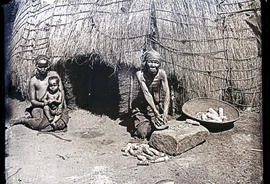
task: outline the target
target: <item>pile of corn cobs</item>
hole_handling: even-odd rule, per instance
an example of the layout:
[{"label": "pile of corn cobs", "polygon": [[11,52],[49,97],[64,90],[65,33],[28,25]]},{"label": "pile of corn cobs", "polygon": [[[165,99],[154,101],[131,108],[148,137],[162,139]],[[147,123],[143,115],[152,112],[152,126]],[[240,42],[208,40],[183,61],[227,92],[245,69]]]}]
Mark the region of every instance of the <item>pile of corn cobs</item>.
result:
[{"label": "pile of corn cobs", "polygon": [[153,148],[152,148],[147,144],[132,143],[128,143],[126,146],[121,149],[121,152],[122,150],[124,156],[128,156],[130,155],[135,157],[140,161],[136,164],[139,165],[149,165],[149,163],[156,163],[163,162],[169,160],[169,157],[164,153],[160,152],[157,150]]}]

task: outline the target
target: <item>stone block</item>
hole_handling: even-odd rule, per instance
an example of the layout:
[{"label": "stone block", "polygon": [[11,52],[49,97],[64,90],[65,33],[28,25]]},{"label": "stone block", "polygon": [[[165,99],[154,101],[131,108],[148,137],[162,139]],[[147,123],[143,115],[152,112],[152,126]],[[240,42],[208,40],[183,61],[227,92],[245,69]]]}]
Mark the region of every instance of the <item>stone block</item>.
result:
[{"label": "stone block", "polygon": [[204,127],[200,125],[195,125],[189,124],[184,121],[183,121],[172,120],[168,122],[169,126],[169,128],[164,130],[158,131],[154,131],[151,136],[149,143],[149,145],[153,147],[162,152],[175,156],[180,154],[192,148],[205,141],[209,134],[209,131]]}]

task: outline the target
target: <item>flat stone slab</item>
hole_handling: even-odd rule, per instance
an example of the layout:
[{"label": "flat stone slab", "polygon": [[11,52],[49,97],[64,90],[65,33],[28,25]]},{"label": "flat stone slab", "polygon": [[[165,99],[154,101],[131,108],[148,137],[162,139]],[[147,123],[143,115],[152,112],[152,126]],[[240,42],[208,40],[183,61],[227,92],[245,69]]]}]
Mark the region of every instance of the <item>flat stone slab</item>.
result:
[{"label": "flat stone slab", "polygon": [[175,156],[180,154],[192,148],[205,141],[209,134],[209,131],[204,127],[200,125],[195,125],[189,124],[184,121],[183,121],[172,120],[168,122],[169,126],[169,128],[164,130],[158,131],[154,131],[151,136],[149,143],[149,145],[153,147],[162,152]]}]

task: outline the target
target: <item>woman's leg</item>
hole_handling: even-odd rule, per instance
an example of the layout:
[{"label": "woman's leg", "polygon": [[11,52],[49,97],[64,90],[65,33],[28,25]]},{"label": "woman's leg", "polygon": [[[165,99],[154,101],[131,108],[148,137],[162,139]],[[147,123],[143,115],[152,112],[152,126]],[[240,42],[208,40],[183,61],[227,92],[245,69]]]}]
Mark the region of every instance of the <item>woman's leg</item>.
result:
[{"label": "woman's leg", "polygon": [[143,113],[137,108],[135,109],[134,109],[132,117],[133,118],[134,128],[134,136],[136,136],[142,139],[149,138],[151,135],[154,129],[152,125],[152,124],[148,118],[145,117],[147,116]]},{"label": "woman's leg", "polygon": [[31,128],[32,129],[36,130],[39,129],[40,124],[43,120],[45,116],[44,117],[43,109],[41,108],[33,108],[31,112],[32,117],[29,118],[25,118],[25,117],[13,120],[10,120],[9,122],[10,126],[19,125],[17,124],[22,124]]}]

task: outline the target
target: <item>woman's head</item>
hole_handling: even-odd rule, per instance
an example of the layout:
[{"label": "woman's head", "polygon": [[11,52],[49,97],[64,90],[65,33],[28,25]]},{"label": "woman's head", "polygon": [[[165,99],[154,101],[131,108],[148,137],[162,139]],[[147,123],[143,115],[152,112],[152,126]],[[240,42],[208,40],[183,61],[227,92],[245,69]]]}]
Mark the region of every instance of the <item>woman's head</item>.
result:
[{"label": "woman's head", "polygon": [[36,68],[39,73],[40,74],[44,75],[48,73],[47,72],[49,68],[49,59],[45,56],[38,56],[36,59]]},{"label": "woman's head", "polygon": [[149,50],[151,51],[146,51],[142,56],[142,70],[150,72],[151,74],[155,74],[157,73],[159,68],[161,64],[162,57],[161,56],[158,52],[154,50]]}]

